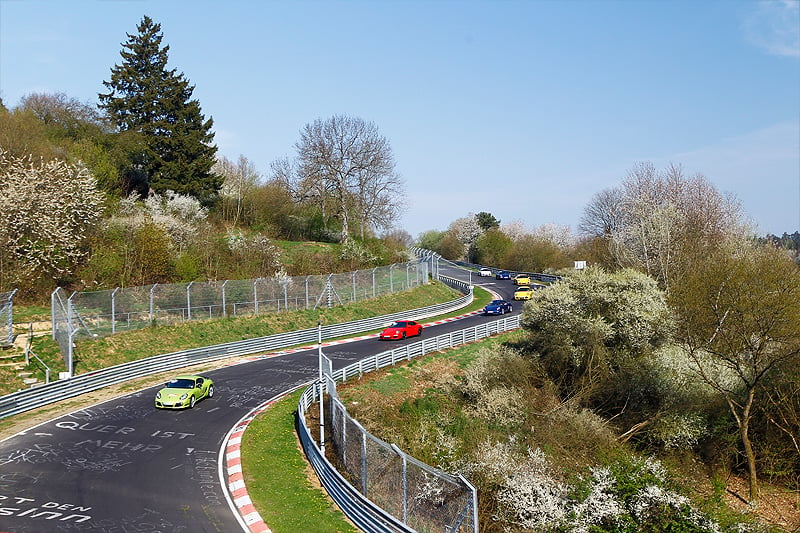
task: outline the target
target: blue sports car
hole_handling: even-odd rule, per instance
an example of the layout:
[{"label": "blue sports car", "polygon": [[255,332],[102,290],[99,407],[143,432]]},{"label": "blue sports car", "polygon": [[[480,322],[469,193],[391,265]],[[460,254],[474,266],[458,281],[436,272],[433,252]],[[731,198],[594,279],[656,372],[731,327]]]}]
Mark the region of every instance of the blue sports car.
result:
[{"label": "blue sports car", "polygon": [[499,300],[494,300],[485,306],[483,310],[485,315],[502,315],[508,312],[513,312],[512,304],[506,300],[498,299]]},{"label": "blue sports car", "polygon": [[496,279],[500,280],[503,279],[507,279],[505,280],[511,279],[511,276],[509,272],[504,270],[500,270],[502,271],[498,271],[495,275]]}]

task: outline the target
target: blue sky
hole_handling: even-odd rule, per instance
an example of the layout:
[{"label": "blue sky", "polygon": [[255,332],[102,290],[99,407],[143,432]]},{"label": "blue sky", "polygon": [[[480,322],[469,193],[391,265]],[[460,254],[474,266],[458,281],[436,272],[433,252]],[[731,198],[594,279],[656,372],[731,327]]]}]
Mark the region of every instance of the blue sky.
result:
[{"label": "blue sky", "polygon": [[0,98],[11,108],[30,92],[60,93],[95,104],[125,42],[145,14],[161,24],[170,64],[191,81],[205,116],[213,117],[219,153],[233,160],[244,154],[266,176],[273,160],[292,155],[303,125],[341,113],[373,122],[390,143],[407,192],[407,209],[398,225],[415,236],[428,229],[446,229],[451,220],[485,210],[503,222],[520,221],[530,228],[549,223],[577,227],[585,207],[594,193],[617,184],[636,163],[650,160],[660,169],[671,163],[683,165],[686,174],[704,174],[719,190],[735,194],[762,234],[800,231],[800,0],[771,1],[703,0],[353,1],[61,0],[0,0]]}]

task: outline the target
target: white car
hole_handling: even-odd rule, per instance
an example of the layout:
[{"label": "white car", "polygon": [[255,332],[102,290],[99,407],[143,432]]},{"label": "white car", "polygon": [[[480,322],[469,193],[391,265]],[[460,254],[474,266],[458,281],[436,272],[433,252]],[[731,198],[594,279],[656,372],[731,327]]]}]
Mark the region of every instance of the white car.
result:
[{"label": "white car", "polygon": [[493,271],[491,269],[487,268],[481,268],[479,271],[480,276],[483,277],[490,277],[494,275]]}]

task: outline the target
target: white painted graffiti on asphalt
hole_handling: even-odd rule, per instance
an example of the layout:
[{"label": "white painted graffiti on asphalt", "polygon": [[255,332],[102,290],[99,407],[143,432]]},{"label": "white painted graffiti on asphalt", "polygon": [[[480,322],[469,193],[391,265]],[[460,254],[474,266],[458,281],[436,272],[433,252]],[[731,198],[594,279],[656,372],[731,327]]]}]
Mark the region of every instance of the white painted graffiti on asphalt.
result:
[{"label": "white painted graffiti on asphalt", "polygon": [[15,496],[8,496],[0,494],[0,516],[5,516],[38,518],[44,520],[54,520],[65,522],[81,523],[91,519],[91,515],[85,514],[93,508],[85,507],[64,503],[50,501],[38,503],[35,499]]}]

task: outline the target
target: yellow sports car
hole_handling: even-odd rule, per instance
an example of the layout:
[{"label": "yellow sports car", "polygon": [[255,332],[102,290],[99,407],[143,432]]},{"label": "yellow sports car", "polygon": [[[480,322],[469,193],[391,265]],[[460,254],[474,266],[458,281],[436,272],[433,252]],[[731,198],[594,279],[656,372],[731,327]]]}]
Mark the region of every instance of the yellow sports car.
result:
[{"label": "yellow sports car", "polygon": [[520,286],[514,293],[514,300],[530,300],[534,291],[533,287],[527,286]]},{"label": "yellow sports car", "polygon": [[518,274],[514,279],[514,284],[518,285],[519,286],[525,286],[530,285],[531,281],[530,277],[526,274]]},{"label": "yellow sports car", "polygon": [[214,393],[214,388],[213,381],[209,378],[197,375],[181,375],[167,382],[163,388],[156,393],[155,400],[155,408],[177,409],[194,407],[195,403],[200,400],[207,397],[212,397]]}]

